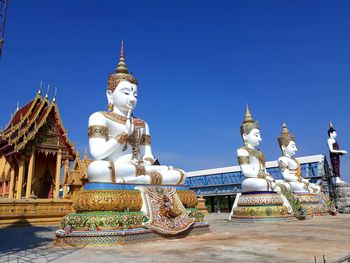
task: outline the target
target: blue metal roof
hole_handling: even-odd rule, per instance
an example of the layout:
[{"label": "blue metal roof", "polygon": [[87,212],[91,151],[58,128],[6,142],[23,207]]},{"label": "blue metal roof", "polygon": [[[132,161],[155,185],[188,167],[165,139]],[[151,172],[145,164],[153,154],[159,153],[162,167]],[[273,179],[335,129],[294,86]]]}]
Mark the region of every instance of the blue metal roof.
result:
[{"label": "blue metal roof", "polygon": [[[241,192],[241,184],[244,178],[244,177],[240,171],[237,172],[223,173],[216,174],[202,175],[190,177],[186,177],[186,183],[191,189],[195,191],[197,195],[209,196],[220,195],[231,195],[236,193]],[[307,163],[301,164],[301,175],[305,178],[309,178],[311,182],[316,182],[320,177],[318,174],[318,162],[313,162],[311,163]],[[276,179],[282,179],[282,175],[278,167],[267,168],[268,173],[269,173]]]}]

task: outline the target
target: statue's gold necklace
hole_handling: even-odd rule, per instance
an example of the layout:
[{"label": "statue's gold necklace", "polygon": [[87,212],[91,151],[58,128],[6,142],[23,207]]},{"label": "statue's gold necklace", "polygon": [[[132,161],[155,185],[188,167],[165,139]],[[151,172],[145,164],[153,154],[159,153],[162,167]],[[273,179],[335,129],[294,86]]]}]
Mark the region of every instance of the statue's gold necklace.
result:
[{"label": "statue's gold necklace", "polygon": [[103,115],[107,118],[113,121],[121,124],[125,124],[127,119],[127,117],[120,115],[114,112],[102,112]]}]

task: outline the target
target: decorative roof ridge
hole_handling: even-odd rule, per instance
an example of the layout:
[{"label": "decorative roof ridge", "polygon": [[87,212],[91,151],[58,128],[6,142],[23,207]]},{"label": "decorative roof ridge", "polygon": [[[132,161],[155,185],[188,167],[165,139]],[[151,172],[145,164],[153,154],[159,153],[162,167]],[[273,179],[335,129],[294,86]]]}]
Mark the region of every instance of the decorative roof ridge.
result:
[{"label": "decorative roof ridge", "polygon": [[46,120],[46,119],[51,111],[53,106],[49,104],[48,107],[45,108],[43,114],[41,117],[42,117],[40,121],[37,125],[37,129],[35,129],[35,133],[29,138],[26,138],[26,140],[24,140],[19,144],[17,146],[15,150],[17,151],[22,149],[31,138],[35,136],[35,135],[39,130],[45,122]]},{"label": "decorative roof ridge", "polygon": [[[32,116],[28,116],[28,121],[26,127],[27,128],[22,131],[23,130],[19,130],[20,133],[26,133],[33,123],[35,123],[37,118],[39,115],[47,102],[48,101],[44,100],[42,102],[41,100],[39,107],[34,111]],[[29,119],[29,117],[30,117],[32,118]]]},{"label": "decorative roof ridge", "polygon": [[[17,129],[15,130],[14,128],[13,132],[6,135],[5,138],[8,137],[10,137],[10,138],[8,138],[8,143],[13,144],[13,143],[18,141],[21,136],[27,133],[28,135],[33,132],[32,131],[28,132],[29,129],[33,123],[34,123],[41,112],[45,104],[46,102],[47,104],[47,100],[42,100],[37,111],[38,112],[34,112],[35,115],[30,119],[29,120],[27,124],[25,129],[21,130]],[[12,134],[17,131],[18,133],[18,134],[15,139],[11,139]]]},{"label": "decorative roof ridge", "polygon": [[[7,137],[10,136],[13,132],[15,130],[22,125],[23,121],[27,119],[34,107],[38,101],[41,102],[42,98],[40,94],[38,93],[35,98],[26,104],[16,112],[13,116],[5,129],[3,131],[7,134],[3,134]],[[13,121],[16,116],[17,112],[19,112],[29,104],[31,103],[30,107],[29,107],[24,116],[22,116],[22,120],[18,121],[15,125],[11,126],[11,125]]]}]

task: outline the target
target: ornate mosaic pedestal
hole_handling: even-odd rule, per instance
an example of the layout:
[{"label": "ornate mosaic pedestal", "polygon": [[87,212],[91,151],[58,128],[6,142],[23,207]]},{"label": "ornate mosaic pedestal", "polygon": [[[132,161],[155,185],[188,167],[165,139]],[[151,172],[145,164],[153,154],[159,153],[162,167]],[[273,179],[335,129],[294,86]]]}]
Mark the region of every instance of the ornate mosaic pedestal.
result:
[{"label": "ornate mosaic pedestal", "polygon": [[209,224],[206,222],[200,222],[198,223],[194,223],[190,228],[183,232],[175,236],[171,235],[164,235],[157,232],[153,230],[144,228],[140,228],[121,230],[112,230],[90,231],[75,231],[68,233],[64,231],[56,232],[56,237],[53,243],[58,246],[73,246],[77,247],[94,246],[102,246],[121,245],[138,243],[166,239],[182,238],[191,235],[197,235],[210,232],[209,228]]},{"label": "ornate mosaic pedestal", "polygon": [[[116,245],[149,241],[167,238],[173,238],[186,236],[192,234],[199,234],[210,231],[208,223],[203,222],[204,216],[196,207],[197,201],[195,193],[185,186],[154,186],[123,184],[91,183],[84,186],[84,190],[79,193],[74,201],[74,209],[78,212],[67,215],[61,219],[61,229],[56,232],[55,244],[61,246]],[[145,205],[147,206],[146,213],[140,212],[145,210]],[[135,191],[135,187],[139,189]]]},{"label": "ornate mosaic pedestal", "polygon": [[313,216],[322,216],[329,215],[331,211],[330,212],[331,208],[326,204],[327,200],[325,200],[325,198],[320,195],[316,194],[294,194],[297,199],[298,199],[301,206],[302,207],[306,210],[307,214]]},{"label": "ornate mosaic pedestal", "polygon": [[237,204],[233,209],[230,220],[238,222],[278,222],[298,220],[296,217],[288,213],[287,207],[283,205],[284,201],[280,193],[267,191],[265,192],[250,192],[242,193],[239,197]]}]

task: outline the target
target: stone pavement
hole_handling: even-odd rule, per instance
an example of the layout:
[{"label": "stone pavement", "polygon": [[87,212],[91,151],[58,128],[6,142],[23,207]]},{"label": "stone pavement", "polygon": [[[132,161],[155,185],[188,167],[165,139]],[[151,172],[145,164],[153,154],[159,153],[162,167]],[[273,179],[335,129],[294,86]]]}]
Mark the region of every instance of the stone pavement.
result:
[{"label": "stone pavement", "polygon": [[72,248],[63,248],[55,247],[51,242],[57,227],[17,227],[0,229],[0,263],[7,262],[60,262],[64,263],[77,262],[92,262],[96,263],[109,262],[190,262],[310,262],[315,263],[314,255],[318,262],[322,262],[322,255],[324,255],[327,263],[335,261],[350,254],[350,215],[341,214],[336,216],[318,217],[309,220],[284,223],[261,223],[249,224],[235,223],[227,221],[228,214],[210,214],[206,218],[211,225],[212,232],[199,236],[192,236],[181,239],[146,243],[133,245],[110,247]]}]

